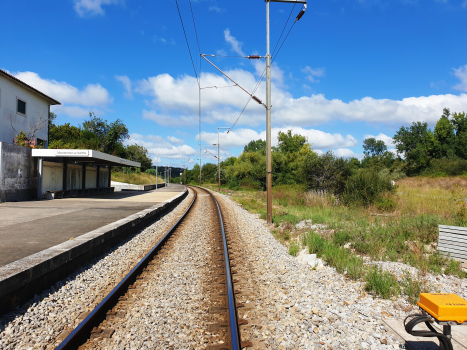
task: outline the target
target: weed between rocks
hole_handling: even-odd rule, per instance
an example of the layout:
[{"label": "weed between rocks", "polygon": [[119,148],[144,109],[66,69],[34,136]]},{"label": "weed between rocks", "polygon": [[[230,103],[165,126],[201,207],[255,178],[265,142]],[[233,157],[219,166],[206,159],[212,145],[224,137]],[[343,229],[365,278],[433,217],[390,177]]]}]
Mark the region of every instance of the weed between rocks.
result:
[{"label": "weed between rocks", "polygon": [[365,279],[366,282],[365,289],[368,292],[373,292],[379,295],[385,299],[390,299],[399,296],[401,291],[399,284],[397,280],[396,276],[387,271],[382,270],[380,267],[372,266],[366,274]]}]

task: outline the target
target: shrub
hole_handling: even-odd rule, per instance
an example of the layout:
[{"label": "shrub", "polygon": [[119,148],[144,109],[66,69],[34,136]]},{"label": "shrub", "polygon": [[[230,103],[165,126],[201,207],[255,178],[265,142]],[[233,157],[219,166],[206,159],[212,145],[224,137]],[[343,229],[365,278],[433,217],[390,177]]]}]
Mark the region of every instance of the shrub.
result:
[{"label": "shrub", "polygon": [[365,277],[366,283],[365,290],[369,292],[373,292],[381,296],[382,298],[387,299],[398,296],[400,293],[400,287],[395,276],[389,272],[381,269],[374,265],[368,272]]},{"label": "shrub", "polygon": [[305,160],[303,168],[306,184],[309,190],[323,191],[331,194],[339,195],[345,191],[345,183],[351,173],[351,165],[349,161],[343,158],[337,158],[330,150],[328,152],[317,157],[310,157]]},{"label": "shrub", "polygon": [[147,169],[145,172],[148,174],[156,176],[157,174],[156,169]]},{"label": "shrub", "polygon": [[449,159],[445,158],[443,159],[433,159],[431,162],[430,167],[423,172],[422,175],[435,176],[449,176],[464,175],[467,171],[467,160],[463,159]]},{"label": "shrub", "polygon": [[291,242],[290,246],[289,247],[289,254],[295,257],[296,256],[297,256],[300,250],[300,246],[299,243],[295,242]]},{"label": "shrub", "polygon": [[460,277],[461,278],[465,278],[467,277],[467,273],[461,269],[461,262],[453,259],[451,259],[448,264],[444,272],[447,275],[456,275]]},{"label": "shrub", "polygon": [[396,204],[392,199],[388,198],[381,198],[377,200],[376,205],[377,209],[380,211],[387,212],[391,212],[395,210],[396,206]]},{"label": "shrub", "polygon": [[425,293],[430,292],[430,288],[424,280],[419,277],[415,278],[416,279],[412,278],[409,271],[404,271],[404,280],[402,281],[402,285],[404,293],[408,296],[409,302],[414,305],[419,301],[420,293]]},{"label": "shrub", "polygon": [[347,181],[345,187],[345,191],[342,196],[342,199],[346,205],[361,205],[366,207],[372,204],[376,201],[381,198],[382,194],[386,192],[394,192],[395,190],[391,183],[391,180],[387,177],[382,177],[373,169],[360,169],[357,173],[351,176]]}]

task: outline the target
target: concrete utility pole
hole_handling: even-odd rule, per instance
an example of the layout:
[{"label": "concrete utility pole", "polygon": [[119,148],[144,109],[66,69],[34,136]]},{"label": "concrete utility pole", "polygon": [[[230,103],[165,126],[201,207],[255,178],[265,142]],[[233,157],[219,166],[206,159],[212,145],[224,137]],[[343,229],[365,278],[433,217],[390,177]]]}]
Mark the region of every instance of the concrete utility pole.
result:
[{"label": "concrete utility pole", "polygon": [[[271,65],[270,42],[270,9],[269,2],[280,2],[298,4],[296,3],[304,4],[306,9],[307,0],[266,0],[266,27],[267,35],[266,74],[266,168],[267,205],[267,223],[272,224],[272,170],[271,147],[271,106],[272,108],[271,99]],[[298,21],[303,15],[305,10],[302,10],[295,21]]]},{"label": "concrete utility pole", "polygon": [[[220,178],[220,142],[219,129],[228,129],[230,132],[230,128],[228,127],[218,127],[218,144],[217,142],[218,150],[218,185],[218,191],[220,192],[221,181]],[[212,144],[215,145],[217,144]]]},{"label": "concrete utility pole", "polygon": [[158,160],[159,156],[157,153],[156,158],[157,156],[156,163],[156,190],[158,190]]}]

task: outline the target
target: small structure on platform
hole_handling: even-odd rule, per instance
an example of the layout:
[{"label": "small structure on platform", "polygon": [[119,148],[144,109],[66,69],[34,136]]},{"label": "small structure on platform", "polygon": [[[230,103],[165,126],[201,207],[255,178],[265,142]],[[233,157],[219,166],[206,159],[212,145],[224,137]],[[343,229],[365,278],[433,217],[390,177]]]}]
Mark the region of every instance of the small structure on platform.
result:
[{"label": "small structure on platform", "polygon": [[37,191],[38,200],[46,197],[50,199],[84,195],[89,194],[106,193],[112,191],[111,182],[111,168],[116,166],[121,167],[141,167],[140,163],[92,150],[74,149],[32,149],[32,158],[38,158]]}]

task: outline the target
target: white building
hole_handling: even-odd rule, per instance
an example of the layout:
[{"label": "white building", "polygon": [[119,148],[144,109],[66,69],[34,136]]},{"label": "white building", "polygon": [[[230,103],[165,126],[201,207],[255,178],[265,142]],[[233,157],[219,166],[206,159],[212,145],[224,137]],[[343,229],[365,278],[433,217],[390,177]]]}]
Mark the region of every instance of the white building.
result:
[{"label": "white building", "polygon": [[50,112],[50,105],[60,105],[60,102],[57,101],[11,75],[0,69],[0,142],[13,143],[14,138],[21,130],[28,134],[34,133],[34,139],[36,142],[41,141],[47,146],[48,140],[48,124],[47,120]]}]

